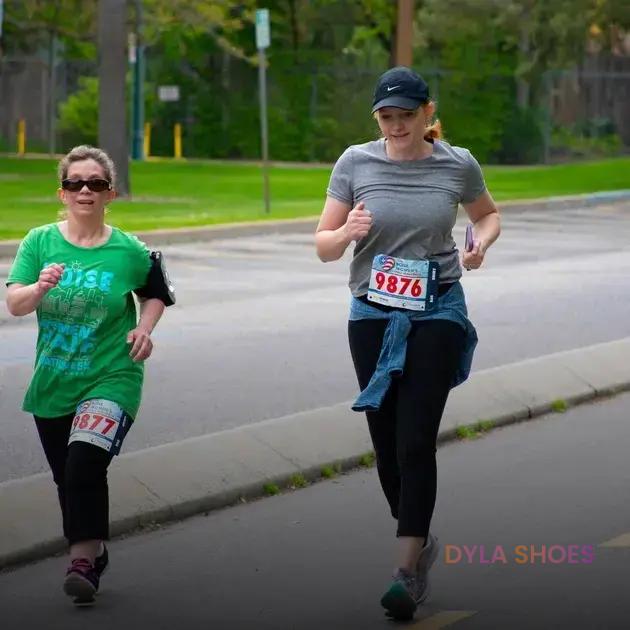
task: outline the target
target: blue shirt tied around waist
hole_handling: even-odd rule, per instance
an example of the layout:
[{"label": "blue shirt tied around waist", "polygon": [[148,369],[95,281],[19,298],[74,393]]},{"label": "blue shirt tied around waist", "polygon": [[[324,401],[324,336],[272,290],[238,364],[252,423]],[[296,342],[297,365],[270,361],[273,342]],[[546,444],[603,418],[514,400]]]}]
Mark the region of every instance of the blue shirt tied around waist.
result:
[{"label": "blue shirt tied around waist", "polygon": [[397,310],[386,312],[353,297],[351,304],[349,320],[354,321],[369,319],[388,319],[381,350],[375,370],[368,385],[360,394],[352,406],[353,411],[378,411],[394,377],[402,376],[404,367],[407,345],[407,338],[412,327],[412,322],[422,320],[446,320],[454,322],[462,326],[466,334],[464,349],[451,388],[463,383],[469,377],[475,348],[478,341],[476,330],[468,318],[464,292],[460,282],[456,282],[443,295],[438,296],[436,305],[429,311]]}]

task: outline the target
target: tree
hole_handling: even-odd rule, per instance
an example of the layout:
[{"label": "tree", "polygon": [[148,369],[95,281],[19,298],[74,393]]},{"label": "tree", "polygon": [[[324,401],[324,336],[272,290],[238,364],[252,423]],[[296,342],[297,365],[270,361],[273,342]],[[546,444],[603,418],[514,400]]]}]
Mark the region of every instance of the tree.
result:
[{"label": "tree", "polygon": [[390,0],[360,0],[357,4],[361,15],[349,46],[356,50],[360,50],[369,45],[371,41],[376,41],[389,57],[391,66],[393,61],[392,52],[394,48],[395,27],[397,12],[397,2]]},{"label": "tree", "polygon": [[88,56],[93,49],[91,41],[93,35],[95,14],[92,2],[87,4],[78,0],[6,0],[6,34],[3,38],[6,52],[32,52],[45,47],[47,51],[48,81],[48,113],[47,120],[49,153],[54,154],[56,147],[56,73],[58,52],[62,50],[73,56]]},{"label": "tree", "polygon": [[98,79],[94,77],[84,77],[79,78],[80,89],[71,95],[65,102],[60,105],[59,130],[63,132],[71,145],[84,144],[98,145]]},{"label": "tree", "polygon": [[[630,19],[627,3],[609,0],[415,0],[414,65],[428,80],[449,140],[469,146],[483,160],[512,157],[523,136],[530,145],[539,130],[550,71],[572,67],[580,77],[580,63],[589,47],[618,52]],[[272,45],[268,52],[270,151],[276,159],[334,159],[345,145],[365,139],[377,131],[369,115],[369,102],[375,78],[391,63],[397,0],[265,0],[271,16]],[[187,155],[226,157],[253,157],[259,154],[258,113],[256,94],[256,55],[253,23],[256,0],[143,0],[144,19],[143,40],[147,46],[146,118],[155,123],[151,146],[159,153],[171,153],[173,122],[184,122],[184,138]],[[67,57],[95,56],[95,3],[82,0],[7,0],[6,45],[11,49],[41,50],[52,31]],[[182,97],[178,103],[158,103],[155,87],[161,84],[178,84]],[[132,29],[133,12],[126,9],[125,30]],[[74,102],[74,113],[82,111]]]},{"label": "tree", "polygon": [[118,175],[117,188],[120,194],[124,196],[130,194],[128,167],[129,160],[125,89],[125,78],[127,67],[126,49],[127,39],[126,21],[127,17],[126,0],[99,0],[98,15],[99,81],[99,108],[98,131],[99,146],[109,154],[116,166]]},{"label": "tree", "polygon": [[146,29],[145,36],[148,44],[157,43],[165,29],[184,30],[190,38],[207,35],[211,37],[220,48],[224,49],[230,54],[241,58],[245,56],[242,50],[232,38],[232,35],[239,32],[246,26],[253,23],[255,10],[257,5],[256,0],[243,0],[237,3],[229,0],[144,0]]},{"label": "tree", "polygon": [[51,38],[56,38],[61,42],[66,53],[73,57],[86,57],[94,54],[94,44],[96,29],[96,3],[79,0],[5,0],[5,19],[3,40],[5,52],[9,54],[16,52],[32,52],[49,45]]}]

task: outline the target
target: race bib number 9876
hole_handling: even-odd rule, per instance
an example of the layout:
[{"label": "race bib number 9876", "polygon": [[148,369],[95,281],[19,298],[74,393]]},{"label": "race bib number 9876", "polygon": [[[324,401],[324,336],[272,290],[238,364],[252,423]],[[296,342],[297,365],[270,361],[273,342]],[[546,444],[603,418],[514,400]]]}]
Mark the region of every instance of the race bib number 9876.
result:
[{"label": "race bib number 9876", "polygon": [[80,404],[73,420],[69,440],[69,444],[76,441],[81,441],[89,443],[104,449],[113,455],[117,455],[131,423],[131,419],[117,403],[103,399],[91,399]]},{"label": "race bib number 9876", "polygon": [[429,310],[436,304],[439,276],[439,267],[438,263],[425,260],[407,260],[379,254],[373,261],[367,299],[388,306],[420,311]]}]

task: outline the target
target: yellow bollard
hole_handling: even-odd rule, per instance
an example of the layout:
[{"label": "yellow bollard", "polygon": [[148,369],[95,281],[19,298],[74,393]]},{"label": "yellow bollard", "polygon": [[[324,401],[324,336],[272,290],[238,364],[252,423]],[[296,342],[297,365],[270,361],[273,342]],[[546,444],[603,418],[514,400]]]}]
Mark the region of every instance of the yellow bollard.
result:
[{"label": "yellow bollard", "polygon": [[26,149],[26,122],[24,118],[23,118],[18,121],[17,144],[17,152],[19,156],[24,156]]},{"label": "yellow bollard", "polygon": [[143,150],[145,159],[150,156],[151,136],[151,123],[146,122],[144,126],[144,146]]},{"label": "yellow bollard", "polygon": [[180,123],[176,123],[174,126],[174,156],[177,160],[182,158],[182,128]]}]

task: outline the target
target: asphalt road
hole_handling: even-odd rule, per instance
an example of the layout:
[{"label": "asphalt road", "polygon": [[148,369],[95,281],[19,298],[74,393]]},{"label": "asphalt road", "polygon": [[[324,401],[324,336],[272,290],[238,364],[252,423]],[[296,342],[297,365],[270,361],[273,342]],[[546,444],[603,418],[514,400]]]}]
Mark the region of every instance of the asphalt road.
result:
[{"label": "asphalt road", "polygon": [[[169,268],[177,287],[178,304],[169,310],[155,333],[156,351],[148,363],[144,399],[139,417],[125,444],[126,452],[352,399],[357,388],[347,346],[346,321],[348,305],[347,275],[348,259],[324,265],[316,259],[311,236],[295,234],[245,238],[165,247]],[[630,302],[627,298],[630,272],[630,202],[594,208],[504,213],[502,237],[490,251],[485,269],[464,274],[471,318],[478,328],[480,342],[473,369],[477,370],[554,352],[629,336]],[[47,469],[31,419],[19,409],[31,371],[35,334],[33,315],[19,320],[8,318],[3,302],[0,306],[0,481],[16,478]],[[463,216],[455,234],[461,241],[465,222]],[[8,261],[0,262],[0,275],[8,273]]]},{"label": "asphalt road", "polygon": [[395,523],[388,514],[374,469],[355,472],[293,492],[201,516],[153,531],[111,543],[111,569],[104,577],[96,608],[76,610],[60,590],[67,558],[58,557],[0,574],[0,616],[3,630],[22,630],[26,628],[111,630],[172,630],[385,630],[400,627],[424,630],[453,627],[457,630],[626,630],[630,625],[628,585],[630,578],[630,467],[628,463],[630,393],[495,431],[478,440],[443,445],[438,451],[439,492],[432,528],[443,547],[432,573],[433,594],[413,623],[398,626],[386,620],[378,603],[393,568]]}]

